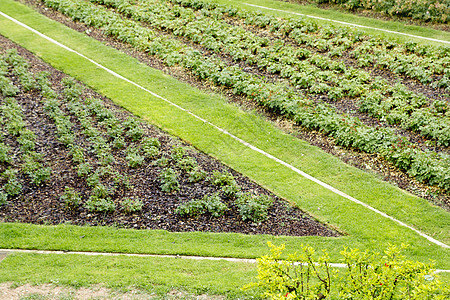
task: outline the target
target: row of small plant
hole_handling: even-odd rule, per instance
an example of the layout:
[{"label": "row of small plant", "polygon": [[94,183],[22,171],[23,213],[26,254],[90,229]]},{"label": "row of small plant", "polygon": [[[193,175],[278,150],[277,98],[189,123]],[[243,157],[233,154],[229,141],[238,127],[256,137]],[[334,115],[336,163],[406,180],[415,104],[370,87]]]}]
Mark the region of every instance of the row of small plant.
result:
[{"label": "row of small plant", "polygon": [[[365,65],[382,68],[386,67],[396,73],[444,88],[450,89],[450,75],[448,71],[450,47],[443,46],[437,47],[420,45],[414,42],[398,43],[373,37],[357,30],[331,26],[318,26],[314,21],[297,17],[293,19],[283,19],[257,12],[253,12],[243,9],[215,3],[206,2],[202,0],[168,0],[168,1],[199,10],[209,10],[215,18],[232,17],[242,21],[246,24],[260,27],[268,30],[281,37],[290,37],[299,44],[307,45],[321,52],[328,52],[330,56],[340,56],[347,50]],[[357,51],[351,51],[361,46],[364,42],[375,43],[378,49],[376,60],[365,61],[364,55],[361,55],[361,48]],[[370,54],[370,47],[366,53]],[[389,61],[389,65],[382,63]],[[377,65],[377,59],[381,61]]]},{"label": "row of small plant", "polygon": [[244,286],[243,289],[260,288],[262,292],[262,297],[276,300],[287,299],[317,300],[326,299],[377,299],[382,300],[389,299],[393,300],[398,299],[422,300],[424,299],[441,300],[450,298],[450,289],[440,280],[439,275],[435,274],[433,264],[409,260],[401,253],[407,248],[406,244],[399,246],[391,245],[382,253],[345,248],[340,252],[345,269],[336,269],[331,266],[330,258],[327,252],[318,253],[313,247],[301,245],[301,251],[284,255],[285,245],[277,246],[268,241],[271,253],[258,259],[258,272],[257,281]]},{"label": "row of small plant", "polygon": [[[26,61],[14,51],[8,51],[0,57],[0,94],[5,97],[0,103],[0,171],[0,182],[3,182],[0,188],[0,204],[6,204],[8,199],[20,194],[23,188],[23,180],[27,180],[37,186],[44,184],[51,178],[51,167],[45,167],[42,154],[36,151],[36,134],[27,127],[23,110],[15,98],[21,91],[29,91],[36,88],[36,82],[32,74],[28,72],[28,65]],[[19,83],[17,86],[7,77],[13,75],[17,76]],[[19,151],[14,151],[12,144],[17,143]],[[9,142],[5,142],[7,137],[9,137]],[[24,173],[26,177],[22,176]]]},{"label": "row of small plant", "polygon": [[173,40],[160,36],[154,39],[155,33],[130,20],[122,20],[115,14],[82,1],[68,0],[44,0],[50,7],[60,11],[74,19],[102,29],[105,33],[114,37],[152,55],[157,55],[170,65],[177,63],[201,78],[210,80],[220,85],[232,88],[235,93],[244,95],[270,110],[285,116],[291,118],[299,124],[308,128],[320,130],[336,139],[337,144],[356,148],[368,153],[377,153],[422,182],[438,186],[446,190],[450,190],[450,158],[444,154],[426,152],[416,149],[414,145],[387,128],[372,128],[361,123],[358,119],[350,117],[344,117],[336,113],[334,109],[324,104],[315,105],[312,101],[299,96],[288,90],[283,86],[268,83],[262,79],[242,71],[236,66],[229,66],[214,57],[204,57],[200,52],[185,47]]},{"label": "row of small plant", "polygon": [[450,22],[450,7],[448,2],[444,0],[414,0],[392,1],[364,0],[308,0],[308,2],[321,4],[324,3],[333,3],[348,10],[354,11],[361,8],[381,12],[393,17],[402,17],[425,21],[428,21],[445,24]]},{"label": "row of small plant", "polygon": [[[128,179],[113,170],[114,159],[111,148],[118,150],[126,147],[127,141],[141,143],[125,150],[127,163],[130,168],[136,168],[142,165],[146,158],[154,160],[160,156],[160,143],[158,139],[145,137],[138,121],[134,117],[121,122],[110,109],[105,108],[102,101],[98,99],[81,99],[82,87],[71,79],[65,77],[62,82],[65,87],[60,98],[56,91],[51,88],[47,73],[40,73],[36,81],[29,72],[32,79],[34,89],[39,90],[43,97],[42,104],[47,116],[54,122],[56,138],[69,149],[71,159],[75,166],[78,176],[85,178],[88,186],[92,188],[89,199],[84,203],[84,207],[90,211],[101,212],[111,212],[116,210],[116,204],[111,199],[114,192],[114,187],[105,183],[112,175],[116,184],[120,183],[122,187],[129,188]],[[172,193],[180,190],[179,172],[187,174],[188,182],[192,183],[201,181],[207,178],[207,173],[200,168],[194,158],[188,155],[185,147],[174,147],[168,156],[162,156],[153,162],[160,167],[164,167],[159,176],[162,190],[168,193]],[[263,222],[267,217],[267,211],[272,203],[271,198],[264,196],[255,196],[248,193],[242,193],[233,176],[227,172],[222,173],[215,171],[208,180],[214,185],[220,186],[224,197],[236,200],[244,221]],[[66,186],[64,192],[59,198],[64,202],[67,209],[77,209],[83,202],[81,195],[72,187]],[[24,123],[20,108],[15,101],[12,106],[12,113],[10,104],[1,106],[2,115],[13,117],[1,118],[9,121],[14,117],[17,122],[7,122],[7,124]],[[5,190],[15,196],[21,187],[14,170],[9,169],[2,174],[8,180]],[[140,200],[131,198],[126,198],[120,202],[122,210],[128,214],[142,210],[143,204]],[[97,163],[89,163],[89,153],[77,143],[84,138],[88,141],[96,159]],[[0,147],[2,162],[9,162],[8,152],[10,147],[2,143]],[[212,216],[219,216],[227,206],[216,197],[218,206]],[[21,133],[23,128],[15,126],[4,126],[8,131]],[[201,213],[198,210],[187,212],[187,205],[184,213],[180,215],[191,216]],[[214,205],[208,200],[207,210],[212,214]],[[82,130],[81,134],[76,135],[78,122]],[[102,131],[107,133],[108,139],[101,139]],[[22,59],[15,51],[11,51],[18,59]],[[25,150],[31,150],[29,145]],[[71,115],[64,112],[66,109]],[[93,124],[98,124],[98,128]]]},{"label": "row of small plant", "polygon": [[[113,149],[123,149],[126,145],[125,137],[134,142],[142,139],[143,131],[139,126],[138,121],[132,118],[122,122],[115,116],[113,112],[105,108],[101,100],[93,98],[83,99],[81,96],[83,88],[71,79],[65,78],[63,82],[64,87],[62,99],[58,99],[58,95],[47,84],[43,91],[45,98],[44,103],[44,109],[49,117],[55,123],[57,139],[66,146],[79,177],[84,178],[86,183],[91,189],[89,198],[85,201],[84,206],[87,210],[95,212],[112,212],[117,209],[117,205],[112,199],[117,188],[124,190],[131,189],[130,180],[127,176],[114,169],[116,162],[113,153]],[[80,195],[71,187],[66,187],[61,199],[68,209],[77,209],[81,204],[82,200]],[[129,197],[120,202],[121,208],[124,212],[129,213],[140,211],[144,205],[141,200]],[[136,167],[142,164],[144,158],[137,155],[132,145],[125,150],[127,154],[125,159],[130,167]],[[104,138],[105,133],[96,127],[100,124],[105,130],[108,138]],[[64,112],[64,107],[72,114],[73,122],[71,120],[71,116]],[[75,124],[79,124],[81,132],[77,133]],[[79,141],[85,141],[81,147]]]},{"label": "row of small plant", "polygon": [[221,191],[210,195],[206,195],[200,199],[195,199],[188,202],[179,204],[175,211],[178,215],[193,217],[203,214],[209,214],[213,217],[219,217],[224,215],[229,208],[222,200],[222,199],[234,201],[233,205],[237,208],[243,221],[250,221],[256,223],[264,222],[268,217],[268,211],[273,204],[273,200],[271,197],[264,195],[254,195],[250,192],[242,192],[241,188],[236,182],[232,174],[225,172],[214,171],[208,180],[214,185],[221,187]]},{"label": "row of small plant", "polygon": [[432,106],[428,106],[428,101],[425,96],[407,90],[405,86],[399,83],[393,87],[385,80],[379,77],[374,83],[369,73],[345,65],[319,55],[312,55],[307,49],[300,49],[287,45],[281,40],[271,41],[267,38],[261,38],[237,26],[231,26],[224,22],[203,16],[196,16],[193,11],[179,6],[169,7],[158,2],[143,0],[137,1],[134,6],[125,0],[91,0],[91,2],[98,3],[115,8],[121,13],[135,20],[143,21],[158,29],[171,30],[174,34],[189,38],[211,50],[229,54],[235,59],[246,61],[250,65],[255,64],[271,72],[279,72],[282,77],[289,79],[292,85],[302,88],[311,93],[326,93],[330,99],[340,99],[346,97],[363,97],[361,111],[368,112],[374,117],[384,120],[391,124],[399,125],[405,129],[416,131],[425,137],[436,140],[441,145],[450,146],[450,120],[448,116],[449,104],[444,101],[435,101]]}]

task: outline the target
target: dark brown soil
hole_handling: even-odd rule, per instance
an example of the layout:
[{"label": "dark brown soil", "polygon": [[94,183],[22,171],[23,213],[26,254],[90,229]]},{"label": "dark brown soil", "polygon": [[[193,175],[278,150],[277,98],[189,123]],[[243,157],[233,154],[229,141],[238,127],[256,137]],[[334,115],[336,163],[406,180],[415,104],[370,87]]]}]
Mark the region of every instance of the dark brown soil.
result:
[{"label": "dark brown soil", "polygon": [[[242,220],[236,206],[232,200],[224,200],[230,208],[222,217],[214,218],[207,214],[194,218],[181,217],[173,211],[179,204],[220,191],[219,187],[213,185],[207,180],[192,184],[188,182],[186,174],[181,175],[181,191],[166,194],[161,190],[158,175],[162,168],[146,160],[145,166],[134,169],[127,166],[122,150],[115,150],[113,154],[116,161],[111,167],[129,176],[132,190],[118,189],[113,197],[114,203],[119,204],[122,198],[139,198],[144,204],[142,212],[127,215],[120,208],[111,213],[103,213],[91,212],[82,206],[74,209],[68,209],[60,198],[66,185],[79,191],[84,200],[88,198],[90,190],[84,179],[77,176],[67,148],[55,139],[55,125],[46,115],[43,110],[42,97],[38,91],[22,92],[16,98],[23,109],[28,129],[32,130],[37,136],[36,151],[44,155],[44,165],[52,168],[51,180],[39,188],[28,181],[27,174],[19,176],[23,186],[22,194],[10,199],[8,203],[0,207],[0,222],[23,222],[39,224],[52,224],[69,223],[79,225],[111,225],[130,228],[147,229],[163,229],[171,231],[199,231],[302,236],[306,235],[339,236],[337,232],[328,228],[285,201],[277,197],[240,174],[153,126],[142,124],[146,136],[155,137],[161,142],[163,155],[167,155],[173,146],[187,146],[189,155],[195,159],[201,168],[211,174],[214,170],[231,172],[243,191],[258,195],[270,195],[274,200],[274,204],[270,210],[268,220],[259,224]],[[17,49],[20,55],[28,61],[31,67],[30,71],[34,73],[45,71],[49,72],[53,90],[61,92],[62,88],[61,81],[65,75],[39,60],[26,50],[0,36],[0,53],[13,48]],[[101,98],[109,109],[113,110],[120,119],[129,118],[129,113],[119,108],[107,99],[89,89],[85,89],[83,96]],[[17,143],[14,138],[7,136],[6,142],[14,148],[14,156],[20,156]],[[82,145],[87,143],[81,134],[77,134],[77,144]],[[20,86],[15,77],[10,76],[16,86]],[[0,174],[8,167],[0,164]],[[75,123],[74,132],[80,131],[79,125]]]},{"label": "dark brown soil", "polygon": [[[42,14],[80,32],[84,33],[135,58],[151,67],[156,68],[180,80],[205,91],[211,91],[224,94],[230,101],[236,103],[246,110],[252,110],[264,115],[281,129],[320,148],[325,151],[338,157],[344,162],[368,172],[375,174],[380,178],[393,184],[415,195],[423,198],[445,209],[450,211],[450,195],[438,188],[420,183],[382,158],[375,154],[368,154],[352,149],[344,148],[336,145],[332,139],[319,132],[300,127],[281,117],[266,111],[253,103],[249,102],[247,98],[234,94],[230,89],[222,88],[214,85],[207,81],[201,80],[179,67],[167,67],[162,61],[157,58],[135,50],[129,46],[106,36],[99,30],[94,29],[73,21],[60,13],[47,8],[38,0],[18,0],[34,8]],[[425,93],[429,98],[442,99],[440,91],[434,90],[416,81],[403,78],[402,82],[410,89],[417,92]],[[390,74],[390,72],[381,70],[365,70],[373,72],[373,76],[380,76],[393,82],[399,79],[399,76]],[[358,114],[354,108],[354,103],[342,101],[341,106],[337,108],[343,112]],[[417,139],[417,135],[397,128],[398,132],[413,141]],[[361,119],[368,124],[378,125],[378,120],[365,116]],[[439,148],[427,147],[433,150],[448,152],[448,148]],[[354,63],[350,59],[345,62],[350,65]],[[242,25],[250,28],[251,26]]]}]

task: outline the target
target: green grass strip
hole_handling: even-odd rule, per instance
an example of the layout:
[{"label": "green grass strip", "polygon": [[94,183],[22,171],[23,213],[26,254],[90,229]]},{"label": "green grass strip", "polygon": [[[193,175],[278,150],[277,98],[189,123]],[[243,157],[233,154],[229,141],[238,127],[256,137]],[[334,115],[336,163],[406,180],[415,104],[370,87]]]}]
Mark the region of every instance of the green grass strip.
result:
[{"label": "green grass strip", "polygon": [[[231,5],[249,10],[258,11],[277,16],[295,18],[302,17],[291,13],[268,10],[247,5],[245,3],[281,10],[334,20],[344,22],[398,32],[446,41],[450,41],[450,33],[448,32],[437,30],[424,26],[410,25],[405,22],[397,21],[388,21],[372,18],[359,16],[355,14],[343,12],[331,9],[323,9],[310,5],[303,5],[299,4],[273,0],[209,0],[212,2],[227,5]],[[414,41],[419,43],[440,46],[448,44],[391,33],[365,28],[356,28],[356,30],[362,31],[377,37],[384,38],[400,42]],[[313,19],[317,24],[329,24],[337,27],[341,26],[348,27],[348,26],[333,22],[323,20]]]},{"label": "green grass strip", "polygon": [[[449,268],[448,250],[431,244],[408,229],[399,227],[394,223],[338,196],[222,134],[208,125],[173,107],[116,78],[76,55],[60,48],[3,18],[0,18],[0,33],[29,49],[57,68],[79,79],[132,112],[189,142],[201,150],[218,158],[235,169],[313,214],[323,222],[332,224],[350,235],[342,238],[323,238],[317,237],[295,238],[281,238],[290,242],[290,249],[301,243],[308,243],[317,248],[327,248],[333,257],[345,246],[367,249],[385,249],[388,243],[407,243],[411,246],[406,254],[411,258],[423,261],[436,258],[438,268]],[[400,190],[378,179],[374,176],[346,165],[337,159],[291,136],[284,134],[262,118],[255,114],[243,112],[232,105],[227,104],[225,99],[216,95],[208,95],[175,80],[159,71],[146,67],[130,57],[48,19],[30,9],[11,0],[5,0],[0,3],[0,10],[95,60],[103,65],[165,97],[266,151],[348,194],[393,216],[445,243],[450,242],[448,213]],[[78,243],[77,250],[100,251],[76,236],[71,236],[66,226],[46,227],[11,224],[1,224],[0,229],[0,247],[19,248],[27,240],[26,248],[37,248],[44,249],[50,244],[64,244],[71,249]],[[278,239],[266,236],[248,236],[200,233],[179,234],[164,233],[168,236],[180,236],[187,239],[192,235],[197,240],[187,244],[185,248],[193,247],[198,255],[254,257],[267,252],[265,241]],[[111,248],[120,249],[122,240],[113,235],[106,235],[98,240]],[[241,245],[225,242],[229,236],[241,238],[246,242]],[[141,245],[141,252],[157,253],[161,248]],[[172,244],[164,244],[165,253],[177,253],[177,248]],[[150,241],[156,241],[151,232],[138,233],[149,236]],[[115,229],[83,228],[94,232]],[[53,230],[60,232],[59,238],[48,233]],[[135,235],[134,231],[119,231],[125,235]]]},{"label": "green grass strip", "polygon": [[120,256],[91,256],[71,254],[66,255],[50,254],[22,254],[11,254],[0,263],[0,282],[13,282],[17,285],[28,283],[35,285],[51,283],[60,286],[69,286],[77,288],[101,284],[103,287],[125,291],[131,288],[161,295],[165,295],[174,289],[194,294],[226,295],[229,299],[256,296],[257,291],[249,291],[243,292],[239,289],[244,285],[255,280],[256,274],[256,264],[238,263],[223,261],[203,261],[169,258],[132,257]]}]

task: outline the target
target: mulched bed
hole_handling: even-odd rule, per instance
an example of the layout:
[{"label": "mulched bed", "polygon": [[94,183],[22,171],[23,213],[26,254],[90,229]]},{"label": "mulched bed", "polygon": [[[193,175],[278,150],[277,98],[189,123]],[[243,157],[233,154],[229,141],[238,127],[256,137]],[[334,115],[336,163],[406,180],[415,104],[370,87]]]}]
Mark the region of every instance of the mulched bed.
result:
[{"label": "mulched bed", "polygon": [[[262,234],[300,236],[312,235],[327,236],[340,236],[337,232],[318,222],[297,208],[269,192],[235,171],[153,126],[143,125],[146,136],[156,137],[160,140],[162,151],[169,151],[174,146],[187,146],[189,155],[195,158],[201,168],[210,173],[214,170],[231,172],[244,192],[268,195],[274,198],[274,204],[270,210],[268,221],[258,224],[242,220],[235,204],[230,200],[225,201],[230,208],[222,217],[214,218],[207,214],[194,218],[181,217],[173,212],[178,204],[216,192],[220,189],[206,181],[193,184],[188,182],[185,175],[181,176],[181,191],[169,193],[161,191],[158,175],[161,168],[150,163],[143,167],[135,169],[129,168],[123,158],[123,152],[116,150],[113,154],[117,161],[112,167],[127,174],[134,188],[130,190],[118,190],[114,196],[114,201],[118,202],[125,197],[133,197],[142,200],[144,204],[142,212],[127,215],[118,209],[111,213],[90,212],[82,206],[75,209],[67,209],[60,197],[66,186],[74,187],[86,200],[90,191],[84,179],[78,177],[67,148],[55,139],[55,125],[46,115],[40,101],[42,97],[38,91],[21,92],[16,98],[23,109],[27,126],[37,135],[36,151],[44,155],[44,165],[52,167],[51,180],[45,185],[38,187],[28,182],[26,175],[21,175],[20,179],[23,183],[23,189],[21,194],[9,200],[8,204],[0,206],[0,222],[22,222],[38,224],[56,224],[67,223],[79,225],[110,225],[129,228],[146,229],[162,229],[179,232],[190,231],[231,232],[250,234]],[[31,53],[0,35],[0,52],[4,52],[8,49],[15,48],[30,64],[32,73],[47,71],[54,90],[61,92],[63,88],[60,81],[66,76],[38,59]],[[114,110],[117,116],[122,119],[128,118],[130,114],[95,92],[86,88],[82,96],[101,98],[109,109]],[[8,137],[6,142],[14,147],[15,155],[19,152],[17,142]],[[17,78],[10,77],[18,87]],[[0,174],[6,167],[0,164]],[[73,131],[79,130],[77,123]],[[86,141],[77,141],[77,144],[82,144]]]},{"label": "mulched bed", "polygon": [[[194,76],[180,67],[167,67],[160,59],[135,50],[129,46],[105,35],[99,30],[94,29],[73,21],[60,13],[47,8],[38,0],[18,0],[34,8],[42,14],[75,30],[86,34],[137,59],[143,63],[160,70],[182,81],[205,91],[210,91],[223,94],[232,102],[239,104],[244,110],[252,110],[264,115],[281,129],[320,148],[326,152],[335,155],[345,162],[360,169],[376,175],[381,179],[389,182],[415,195],[428,200],[434,204],[450,211],[450,195],[435,187],[422,184],[376,154],[367,154],[354,149],[349,149],[336,145],[332,139],[319,132],[298,126],[278,115],[273,114],[250,102],[244,97],[234,94],[232,90],[216,86],[207,81],[202,80]],[[434,89],[413,80],[392,74],[388,71],[374,68],[365,68],[375,76],[381,76],[392,83],[400,79],[410,90],[425,94],[431,99],[449,100],[440,89]],[[359,117],[367,125],[377,126],[381,124],[396,129],[397,133],[408,138],[412,142],[419,140],[419,135],[390,125],[360,113],[355,108],[355,101],[346,99],[334,104],[338,111]],[[448,153],[449,147],[427,146],[423,143],[417,146],[434,151]],[[259,72],[263,75],[275,79],[276,75],[262,72],[254,67],[251,72]],[[347,55],[342,60],[349,65],[355,65],[354,61]],[[252,26],[242,25],[248,29],[252,29]],[[293,42],[285,39],[288,44]],[[253,28],[257,34],[258,29]],[[322,94],[316,97],[324,97]],[[191,42],[187,44],[194,46]]]}]

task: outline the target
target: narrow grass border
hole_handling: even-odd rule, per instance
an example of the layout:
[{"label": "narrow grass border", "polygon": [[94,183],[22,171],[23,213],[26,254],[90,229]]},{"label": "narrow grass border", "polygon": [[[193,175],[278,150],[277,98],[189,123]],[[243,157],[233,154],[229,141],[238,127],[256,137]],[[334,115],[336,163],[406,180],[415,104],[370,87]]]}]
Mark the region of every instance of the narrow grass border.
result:
[{"label": "narrow grass border", "polygon": [[[344,22],[398,32],[425,37],[426,38],[441,40],[450,42],[450,32],[441,31],[424,26],[406,24],[406,22],[396,21],[387,21],[366,17],[356,15],[349,12],[342,12],[331,9],[323,9],[310,5],[304,5],[296,3],[273,0],[206,0],[214,3],[218,3],[226,5],[231,5],[253,11],[259,11],[281,17],[289,17],[293,18],[298,17],[289,12],[297,13]],[[426,40],[419,38],[398,35],[394,33],[382,32],[374,29],[364,28],[355,28],[355,29],[383,39],[388,39],[401,42],[414,41],[419,43],[440,46],[446,46],[447,44],[435,41]],[[348,26],[324,20],[313,19],[315,23],[331,25],[338,27],[348,27]],[[245,3],[267,7],[273,9],[283,10],[288,12],[268,10],[247,5]]]},{"label": "narrow grass border", "polygon": [[38,285],[50,283],[59,286],[68,286],[76,288],[84,287],[88,288],[102,286],[114,290],[125,292],[131,289],[136,289],[162,296],[166,295],[175,290],[194,294],[223,295],[230,299],[258,299],[259,291],[241,291],[240,287],[255,280],[256,272],[256,265],[249,263],[221,261],[197,261],[168,258],[153,257],[101,256],[89,256],[77,254],[41,254],[15,253],[7,256],[0,264],[0,282],[14,282],[16,286],[27,283]]},{"label": "narrow grass border", "polygon": [[[217,157],[239,171],[314,214],[324,222],[330,222],[349,233],[350,237],[331,239],[314,237],[302,238],[291,238],[297,242],[305,242],[336,252],[346,246],[375,249],[384,249],[387,243],[411,243],[409,254],[419,260],[438,259],[439,268],[446,268],[448,252],[431,245],[417,236],[344,200],[326,191],[257,155],[218,133],[209,131],[202,123],[178,112],[163,103],[129,86],[71,54],[56,48],[34,36],[22,31],[6,21],[1,19],[0,32],[31,50],[55,66],[85,82],[129,110],[187,140],[200,149]],[[164,96],[225,128],[270,153],[274,153],[300,168],[320,178],[325,178],[328,183],[344,187],[344,191],[357,197],[362,196],[377,206],[388,208],[391,215],[399,215],[426,232],[434,233],[436,238],[448,239],[448,216],[443,210],[431,206],[425,201],[409,195],[363,172],[347,166],[336,159],[296,139],[282,133],[256,115],[247,114],[225,103],[223,98],[203,94],[166,76],[160,72],[141,65],[135,60],[54,22],[15,2],[7,0],[1,3],[0,8],[22,21],[56,39],[81,52],[87,53],[98,61]],[[245,252],[244,257],[255,257],[256,253],[224,244],[226,250],[235,254]],[[246,236],[251,243],[274,238],[266,237]],[[204,233],[200,235],[219,240],[222,235]],[[201,244],[199,252],[208,250],[208,243]],[[211,256],[223,256],[223,249]],[[265,242],[258,245],[261,249],[265,249]],[[42,247],[33,243],[27,247]],[[348,211],[355,211],[355,215],[349,216]],[[20,243],[21,239],[13,238],[15,243]],[[369,193],[367,186],[374,186]],[[241,158],[237,159],[235,154],[240,154]],[[102,240],[112,242],[107,237]],[[362,187],[361,182],[368,184]]]}]

